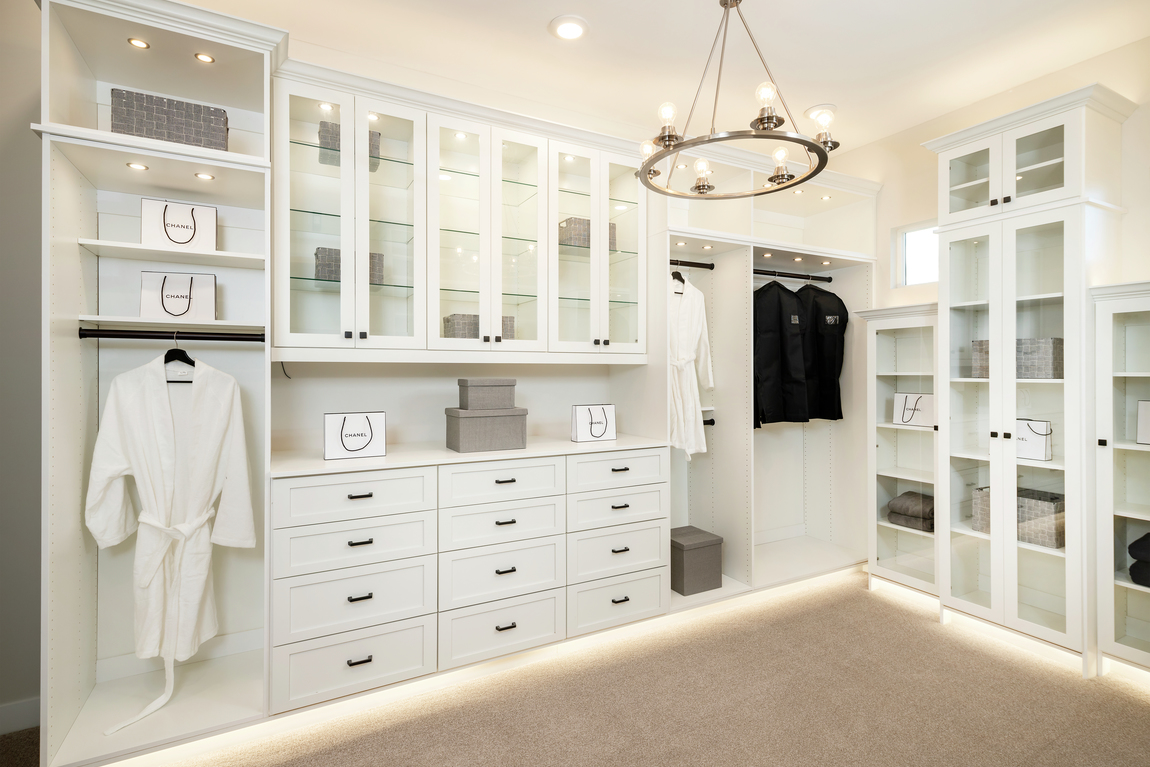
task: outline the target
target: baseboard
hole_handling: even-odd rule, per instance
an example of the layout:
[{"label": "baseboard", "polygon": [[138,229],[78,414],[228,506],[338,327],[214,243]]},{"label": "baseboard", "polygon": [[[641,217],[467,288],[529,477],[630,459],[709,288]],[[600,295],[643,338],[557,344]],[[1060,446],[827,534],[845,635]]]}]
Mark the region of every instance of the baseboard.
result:
[{"label": "baseboard", "polygon": [[806,535],[806,527],[805,522],[792,526],[756,531],[754,535],[754,544],[759,545],[804,536]]},{"label": "baseboard", "polygon": [[[190,663],[264,648],[264,629],[255,629],[247,631],[216,636],[202,644],[196,655],[186,661],[175,664]],[[139,659],[133,653],[119,656],[96,660],[96,679],[98,683],[163,669],[163,661],[158,658]]]},{"label": "baseboard", "polygon": [[40,726],[40,697],[34,697],[0,705],[0,735],[25,729]]}]

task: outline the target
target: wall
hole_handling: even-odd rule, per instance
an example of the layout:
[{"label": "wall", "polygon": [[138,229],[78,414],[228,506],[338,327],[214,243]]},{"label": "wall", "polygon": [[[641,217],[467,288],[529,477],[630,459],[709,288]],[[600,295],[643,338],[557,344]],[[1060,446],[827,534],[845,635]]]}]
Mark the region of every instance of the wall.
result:
[{"label": "wall", "polygon": [[0,261],[0,362],[0,581],[0,698],[0,733],[37,725],[39,718],[39,628],[40,422],[40,141],[28,126],[39,121],[39,11],[33,2],[6,3],[0,33],[0,103],[5,104],[0,116]]},{"label": "wall", "polygon": [[875,308],[937,301],[937,284],[897,288],[891,286],[890,242],[892,229],[937,218],[937,156],[921,143],[1093,83],[1101,83],[1142,106],[1123,125],[1124,176],[1123,181],[1123,205],[1131,211],[1123,219],[1122,281],[1150,279],[1150,175],[1147,171],[1150,161],[1150,37],[1043,77],[832,159],[833,170],[874,180],[884,184],[879,196],[876,247],[878,258],[875,285]]}]

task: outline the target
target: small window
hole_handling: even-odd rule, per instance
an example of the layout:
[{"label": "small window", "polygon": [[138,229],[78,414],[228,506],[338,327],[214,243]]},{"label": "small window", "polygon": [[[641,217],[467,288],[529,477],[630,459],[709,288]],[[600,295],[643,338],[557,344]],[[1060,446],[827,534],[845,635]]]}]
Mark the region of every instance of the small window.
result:
[{"label": "small window", "polygon": [[916,285],[937,282],[939,277],[938,267],[939,243],[935,222],[923,222],[896,230],[894,246],[896,262],[894,271],[897,281],[896,287]]}]

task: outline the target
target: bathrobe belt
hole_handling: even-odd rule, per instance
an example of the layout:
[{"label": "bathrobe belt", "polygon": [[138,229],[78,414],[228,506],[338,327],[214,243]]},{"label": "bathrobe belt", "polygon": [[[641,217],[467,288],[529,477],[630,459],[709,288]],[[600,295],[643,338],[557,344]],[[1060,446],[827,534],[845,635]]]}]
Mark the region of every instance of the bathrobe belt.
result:
[{"label": "bathrobe belt", "polygon": [[161,532],[166,539],[151,553],[138,572],[136,585],[142,588],[147,587],[159,571],[170,548],[175,544],[177,551],[177,569],[180,562],[183,544],[197,531],[205,526],[214,514],[214,509],[210,508],[194,519],[172,526],[165,526],[149,514],[141,514],[138,518],[139,522]]}]

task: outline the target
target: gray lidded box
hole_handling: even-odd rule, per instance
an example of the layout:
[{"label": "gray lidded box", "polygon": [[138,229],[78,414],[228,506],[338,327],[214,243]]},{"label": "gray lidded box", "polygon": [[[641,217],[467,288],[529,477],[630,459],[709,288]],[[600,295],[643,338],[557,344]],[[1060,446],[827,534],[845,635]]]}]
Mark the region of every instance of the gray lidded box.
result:
[{"label": "gray lidded box", "polygon": [[516,379],[502,378],[459,378],[458,382],[459,390],[459,409],[466,410],[484,410],[507,409],[515,408],[515,393]]},{"label": "gray lidded box", "polygon": [[491,410],[468,410],[457,408],[445,408],[447,420],[446,444],[449,449],[463,453],[520,449],[526,449],[526,417],[528,412],[527,408],[511,408]]},{"label": "gray lidded box", "polygon": [[691,526],[684,526],[671,529],[671,588],[681,595],[686,596],[722,587],[722,537]]}]

